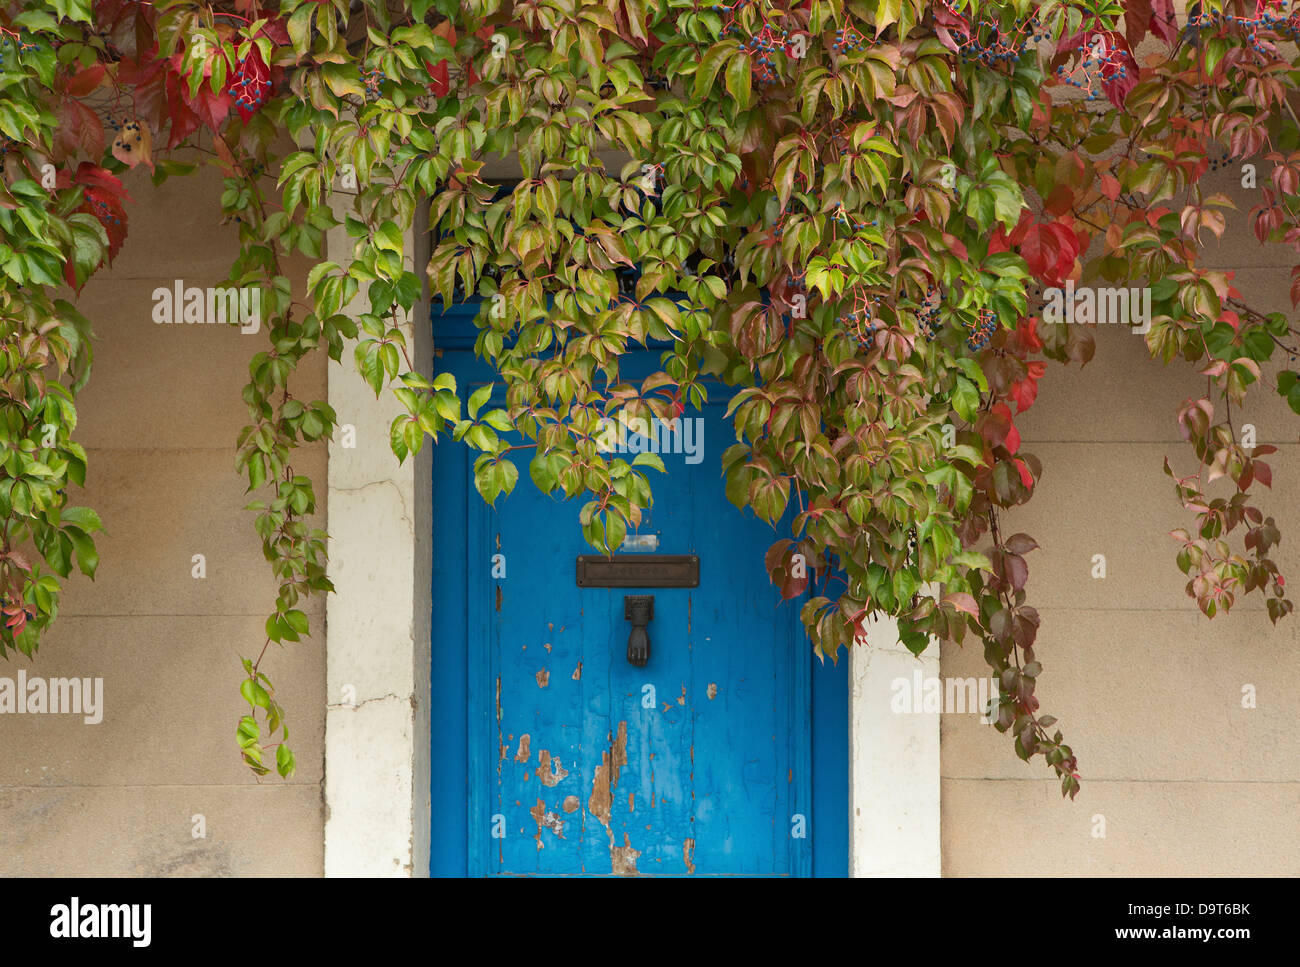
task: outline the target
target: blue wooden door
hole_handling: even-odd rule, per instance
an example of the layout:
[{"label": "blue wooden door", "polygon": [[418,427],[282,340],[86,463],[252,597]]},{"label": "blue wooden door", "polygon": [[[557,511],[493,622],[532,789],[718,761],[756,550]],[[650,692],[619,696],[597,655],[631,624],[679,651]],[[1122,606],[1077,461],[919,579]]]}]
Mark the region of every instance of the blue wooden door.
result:
[{"label": "blue wooden door", "polygon": [[[478,875],[811,875],[818,846],[817,872],[842,872],[847,849],[843,669],[816,668],[798,618],[799,600],[782,604],[763,567],[763,552],[775,538],[773,529],[726,502],[719,458],[729,443],[724,415],[728,395],[719,384],[701,413],[688,410],[673,452],[660,452],[668,473],[649,472],[655,500],[636,532],[657,554],[697,555],[700,583],[694,588],[579,588],[575,559],[592,554],[576,521],[581,503],[540,494],[529,480],[530,449],[516,451],[521,483],[493,509],[485,505],[472,486],[467,448],[445,441],[435,449],[433,872]],[[492,378],[469,349],[472,328],[463,317],[436,325],[437,369],[455,374],[463,396]],[[643,668],[629,663],[626,595],[654,595],[650,659]],[[658,352],[627,359],[626,375],[634,380],[657,368]],[[466,696],[463,706],[448,694],[463,678]],[[821,777],[814,777],[813,740],[825,738],[817,756]],[[503,387],[498,383],[491,405],[502,405]],[[814,717],[825,736],[813,736]],[[464,825],[450,818],[463,809]]]}]

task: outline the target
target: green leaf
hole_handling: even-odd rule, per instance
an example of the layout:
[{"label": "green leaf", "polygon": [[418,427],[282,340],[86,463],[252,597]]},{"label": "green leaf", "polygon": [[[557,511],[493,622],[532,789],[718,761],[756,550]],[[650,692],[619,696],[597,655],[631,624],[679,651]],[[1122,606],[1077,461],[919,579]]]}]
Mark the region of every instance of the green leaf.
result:
[{"label": "green leaf", "polygon": [[285,619],[290,626],[300,634],[304,635],[308,634],[309,626],[309,620],[306,614],[299,610],[289,610],[284,614]]},{"label": "green leaf", "polygon": [[76,552],[77,564],[82,573],[94,580],[99,561],[99,557],[93,539],[78,529],[68,528],[65,532],[71,540]]},{"label": "green leaf", "polygon": [[386,221],[373,235],[375,247],[382,251],[390,251],[400,255],[403,250],[403,241],[402,232],[394,222]]},{"label": "green leaf", "polygon": [[538,489],[543,493],[550,493],[558,483],[558,464],[562,458],[560,454],[556,453],[543,454],[538,452],[530,462],[529,469],[531,478]]},{"label": "green leaf", "polygon": [[482,421],[501,433],[512,431],[513,426],[506,412],[501,409],[493,409],[484,414]]},{"label": "green leaf", "polygon": [[90,507],[69,506],[62,509],[60,519],[65,526],[70,525],[88,534],[94,533],[102,530],[103,526],[98,514]]},{"label": "green leaf", "polygon": [[735,41],[723,41],[710,47],[696,68],[693,89],[693,97],[697,100],[703,99],[716,80],[717,75],[727,60],[736,52],[738,45]]},{"label": "green leaf", "polygon": [[[270,696],[263,687],[251,678],[246,678],[241,682],[240,691],[241,695],[252,707],[269,708],[270,704]],[[241,726],[241,733],[245,730]]]},{"label": "green leaf", "polygon": [[975,360],[968,357],[961,357],[956,360],[957,366],[977,385],[981,393],[988,392],[987,380],[980,366]]},{"label": "green leaf", "polygon": [[876,37],[880,35],[887,26],[898,21],[901,13],[901,5],[904,0],[880,0],[876,5],[875,19]]},{"label": "green leaf", "polygon": [[321,74],[327,87],[337,96],[353,95],[364,99],[366,95],[366,89],[360,78],[354,61],[349,60],[346,64],[328,63],[321,65]]},{"label": "green leaf", "polygon": [[493,384],[489,383],[476,390],[470,397],[468,403],[468,413],[471,420],[476,419],[480,409],[488,400],[492,394]]},{"label": "green leaf", "polygon": [[290,778],[296,770],[296,763],[294,755],[290,749],[286,744],[282,743],[276,748],[276,755],[277,771],[280,776],[284,778]]},{"label": "green leaf", "polygon": [[1227,40],[1221,37],[1211,37],[1205,44],[1205,76],[1209,78],[1213,77],[1217,66],[1227,52],[1228,46]]},{"label": "green leaf", "polygon": [[728,91],[741,108],[747,109],[750,103],[752,79],[752,67],[749,55],[739,50],[727,65],[725,77],[726,87]]},{"label": "green leaf", "polygon": [[953,408],[966,422],[971,423],[975,422],[980,400],[980,393],[975,384],[963,377],[959,376],[956,381],[956,385],[950,397]]}]

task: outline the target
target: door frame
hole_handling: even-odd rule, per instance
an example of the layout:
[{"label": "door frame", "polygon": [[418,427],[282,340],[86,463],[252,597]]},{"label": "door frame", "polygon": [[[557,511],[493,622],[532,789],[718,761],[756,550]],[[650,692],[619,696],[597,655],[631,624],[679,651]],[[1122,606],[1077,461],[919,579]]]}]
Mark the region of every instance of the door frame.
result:
[{"label": "door frame", "polygon": [[[349,351],[328,363],[328,400],[339,416],[340,428],[356,430],[351,442],[329,441],[326,511],[330,546],[328,573],[338,592],[325,597],[326,682],[324,872],[326,876],[412,876],[465,871],[465,749],[446,749],[446,758],[431,762],[432,739],[449,724],[464,728],[465,658],[436,647],[447,621],[463,620],[463,607],[450,615],[432,615],[434,493],[431,442],[414,458],[398,463],[389,446],[389,425],[405,411],[389,393],[377,397],[361,377]],[[910,654],[895,657],[893,621],[881,620],[868,648],[855,648],[835,666],[813,663],[813,875],[940,875],[939,716],[880,714],[898,660],[909,676],[916,665]],[[415,310],[399,320],[418,372],[430,378],[434,361],[428,280]],[[404,265],[417,273],[429,260],[428,205],[422,202],[404,236]],[[353,240],[339,231],[326,234],[326,257],[345,268],[354,260]],[[937,643],[920,660],[931,675],[939,671]],[[328,201],[340,220],[351,210],[350,200],[339,196]],[[459,849],[448,845],[443,829],[459,832]],[[462,806],[447,810],[448,793]],[[846,666],[853,673],[847,686],[841,676]]]}]

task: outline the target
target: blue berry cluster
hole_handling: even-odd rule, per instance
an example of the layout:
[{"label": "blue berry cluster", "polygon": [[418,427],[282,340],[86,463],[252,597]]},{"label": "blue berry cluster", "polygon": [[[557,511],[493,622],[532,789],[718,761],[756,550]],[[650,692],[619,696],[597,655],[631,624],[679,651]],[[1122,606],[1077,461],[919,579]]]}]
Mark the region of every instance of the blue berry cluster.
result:
[{"label": "blue berry cluster", "polygon": [[1204,11],[1199,4],[1188,16],[1188,28],[1197,31],[1203,28],[1221,26],[1234,26],[1245,30],[1248,43],[1256,53],[1270,57],[1275,51],[1266,46],[1259,36],[1261,30],[1275,33],[1293,42],[1300,42],[1300,14],[1295,12],[1282,16],[1267,8],[1258,10],[1255,17],[1239,17],[1219,11]]},{"label": "blue berry cluster", "polygon": [[[854,221],[841,206],[837,210],[833,218],[837,224],[847,227],[851,227],[855,230],[861,230],[867,227],[867,223]],[[878,220],[873,219],[869,224],[872,226],[878,226]]]},{"label": "blue berry cluster", "polygon": [[[857,338],[860,346],[864,351],[869,352],[874,348],[874,344],[876,328],[874,321],[867,321],[860,325],[855,322]],[[849,315],[849,320],[856,320],[856,312]]]},{"label": "blue berry cluster", "polygon": [[[11,35],[6,35],[0,38],[0,68],[4,65],[4,48],[14,47],[18,53],[25,53],[29,51],[40,50],[41,48],[40,44],[23,40],[20,35],[14,34],[11,39]],[[16,38],[17,44],[13,44]]]},{"label": "blue berry cluster", "polygon": [[875,309],[880,303],[882,298],[879,294],[869,297],[863,308],[850,311],[847,315],[840,316],[838,321],[854,336],[862,349],[869,352],[874,348],[876,333],[884,328],[874,314]]},{"label": "blue berry cluster", "polygon": [[[1106,82],[1120,82],[1128,78],[1127,67],[1123,60],[1122,53],[1118,47],[1104,47],[1100,57],[1086,38],[1079,45],[1077,50],[1081,57],[1079,64],[1067,74],[1065,64],[1057,67],[1057,76],[1067,84],[1087,91],[1086,100],[1092,101],[1105,96],[1097,90],[1096,85],[1098,78]],[[1083,78],[1079,79],[1073,76],[1078,71],[1082,72]]]},{"label": "blue berry cluster", "polygon": [[122,223],[120,219],[115,215],[108,205],[98,198],[89,195],[87,199],[94,210],[97,218],[104,222],[117,225]]},{"label": "blue berry cluster", "polygon": [[[779,52],[786,53],[790,42],[788,29],[764,21],[759,32],[748,37],[740,48],[752,59],[751,69],[755,80],[764,85],[776,84],[779,79],[772,56]],[[748,4],[749,0],[736,0],[731,4],[716,4],[711,7],[712,11],[726,17],[722,30],[722,36],[741,36],[744,32],[734,19],[735,13]]]},{"label": "blue berry cluster", "polygon": [[996,314],[990,309],[980,309],[975,324],[969,328],[969,332],[966,342],[969,349],[980,351],[988,345],[993,334],[998,326]]},{"label": "blue berry cluster", "polygon": [[228,91],[234,96],[236,108],[246,117],[259,109],[265,101],[271,87],[269,80],[259,78],[246,70],[246,61],[241,61],[230,76]]},{"label": "blue berry cluster", "polygon": [[1013,29],[1003,29],[998,22],[991,20],[981,20],[959,46],[959,53],[966,61],[973,61],[987,67],[1018,63],[1033,43],[1048,39],[1048,34],[1035,13],[1022,25],[1018,25]]},{"label": "blue berry cluster", "polygon": [[[940,302],[936,298],[936,290],[934,285],[928,285],[926,295],[925,302],[918,316],[921,332],[928,341],[937,338],[942,328],[942,321],[940,315]],[[932,305],[931,299],[936,299]]]},{"label": "blue berry cluster", "polygon": [[710,9],[724,18],[722,34],[725,36],[739,33],[739,29],[735,23],[735,15],[742,9],[747,6],[750,0],[735,0],[728,4],[713,4]]},{"label": "blue berry cluster", "polygon": [[752,70],[755,78],[760,84],[769,85],[777,83],[779,77],[771,55],[778,51],[785,53],[788,43],[788,34],[785,28],[765,24],[759,33],[751,37],[742,48],[753,60]]},{"label": "blue berry cluster", "polygon": [[366,69],[358,68],[360,78],[365,86],[367,100],[374,100],[379,96],[381,84],[387,79],[385,72],[378,68]]},{"label": "blue berry cluster", "polygon": [[1236,163],[1240,159],[1232,156],[1229,152],[1225,151],[1220,156],[1206,155],[1209,162],[1209,171],[1214,172],[1222,168],[1225,169]]},{"label": "blue berry cluster", "polygon": [[832,49],[841,54],[851,51],[865,50],[869,45],[868,38],[851,26],[846,30],[842,28],[835,31],[835,35],[832,45]]}]

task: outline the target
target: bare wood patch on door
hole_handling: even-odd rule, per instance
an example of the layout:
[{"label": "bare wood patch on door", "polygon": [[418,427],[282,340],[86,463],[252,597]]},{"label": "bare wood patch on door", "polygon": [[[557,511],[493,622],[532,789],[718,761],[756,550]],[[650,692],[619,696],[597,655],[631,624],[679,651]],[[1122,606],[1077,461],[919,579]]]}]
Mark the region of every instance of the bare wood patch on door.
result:
[{"label": "bare wood patch on door", "polygon": [[535,773],[541,782],[548,787],[554,787],[569,774],[558,759],[552,760],[550,751],[543,749],[539,751],[539,765]]},{"label": "bare wood patch on door", "polygon": [[614,846],[614,835],[611,825],[611,815],[614,791],[618,784],[622,767],[627,764],[626,746],[627,742],[627,721],[620,721],[616,737],[612,738],[610,749],[602,752],[602,761],[595,771],[591,792],[588,803],[588,809],[605,828],[609,839],[612,864],[616,873],[621,865],[625,870],[630,862],[631,872],[635,873],[635,862],[640,853],[629,846],[625,836],[625,846],[621,848]]},{"label": "bare wood patch on door", "polygon": [[630,845],[629,835],[624,832],[624,845],[620,847],[611,847],[612,873],[616,875],[629,876],[637,875],[637,860],[642,854]]}]

